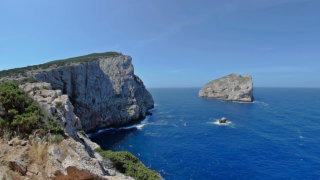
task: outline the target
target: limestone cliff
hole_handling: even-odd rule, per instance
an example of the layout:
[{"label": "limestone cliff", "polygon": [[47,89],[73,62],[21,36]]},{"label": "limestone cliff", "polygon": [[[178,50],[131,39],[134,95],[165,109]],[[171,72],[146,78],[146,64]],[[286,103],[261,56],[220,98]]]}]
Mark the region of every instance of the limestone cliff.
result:
[{"label": "limestone cliff", "polygon": [[151,94],[146,89],[142,81],[134,73],[134,69],[131,62],[132,58],[129,56],[120,55],[115,57],[100,57],[94,61],[83,63],[76,63],[66,66],[59,67],[54,69],[33,75],[37,80],[50,83],[53,89],[61,90],[63,94],[67,94],[75,109],[75,113],[80,119],[84,130],[89,131],[95,130],[111,126],[120,126],[135,122],[145,117],[149,109],[153,108],[154,104]]},{"label": "limestone cliff", "polygon": [[[118,172],[117,166],[107,158],[101,157],[95,150],[101,147],[93,142],[80,130],[92,131],[109,126],[120,126],[135,122],[146,116],[149,109],[153,108],[154,104],[151,94],[146,89],[142,81],[135,75],[130,56],[119,55],[111,56],[105,56],[102,54],[94,54],[94,58],[87,60],[87,56],[81,56],[81,61],[72,59],[72,61],[57,61],[41,65],[0,72],[0,81],[20,80],[21,83],[19,87],[32,99],[37,103],[46,114],[59,120],[65,132],[66,139],[62,140],[59,144],[48,144],[46,139],[41,139],[36,136],[30,135],[28,141],[17,140],[10,142],[0,141],[0,178],[9,179],[68,179],[134,179]],[[41,82],[24,83],[26,77],[32,77]],[[6,111],[0,102],[0,115]],[[158,173],[159,179],[162,179]]]},{"label": "limestone cliff", "polygon": [[253,100],[253,87],[252,78],[250,75],[244,76],[242,76],[238,74],[230,74],[230,75],[214,80],[204,85],[199,92],[199,97],[217,98],[229,101],[250,102],[254,101]]}]

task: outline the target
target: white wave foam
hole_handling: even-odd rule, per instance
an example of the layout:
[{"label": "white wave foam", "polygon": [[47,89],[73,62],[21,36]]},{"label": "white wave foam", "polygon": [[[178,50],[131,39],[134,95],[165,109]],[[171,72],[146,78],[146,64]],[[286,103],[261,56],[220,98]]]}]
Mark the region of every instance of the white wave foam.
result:
[{"label": "white wave foam", "polygon": [[136,127],[139,131],[140,130],[145,126],[148,124],[138,124],[140,125],[136,125]]},{"label": "white wave foam", "polygon": [[211,122],[207,122],[208,124],[212,124],[220,126],[227,126],[232,124],[232,122],[230,121],[225,122],[227,123],[219,123],[219,119],[215,119],[215,121]]},{"label": "white wave foam", "polygon": [[91,133],[87,135],[90,137],[91,137],[107,131],[125,130],[135,129],[140,130],[145,126],[149,124],[148,122],[148,118],[147,118],[139,124],[134,125],[125,127],[117,128],[110,128],[99,130],[99,131],[95,133]]},{"label": "white wave foam", "polygon": [[264,106],[269,106],[269,104],[261,101],[254,101],[254,103],[260,104]]}]

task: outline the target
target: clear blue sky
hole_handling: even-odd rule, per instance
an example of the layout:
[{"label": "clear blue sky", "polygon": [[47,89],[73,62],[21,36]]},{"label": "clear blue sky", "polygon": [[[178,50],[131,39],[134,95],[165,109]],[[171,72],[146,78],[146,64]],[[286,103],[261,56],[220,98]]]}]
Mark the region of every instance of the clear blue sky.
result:
[{"label": "clear blue sky", "polygon": [[253,74],[255,86],[289,87],[320,87],[320,0],[188,0],[58,0],[0,0],[0,70],[42,63],[52,60],[82,55],[94,52],[119,51],[132,56],[136,72],[143,80],[148,87],[199,87],[210,80],[230,73]]}]

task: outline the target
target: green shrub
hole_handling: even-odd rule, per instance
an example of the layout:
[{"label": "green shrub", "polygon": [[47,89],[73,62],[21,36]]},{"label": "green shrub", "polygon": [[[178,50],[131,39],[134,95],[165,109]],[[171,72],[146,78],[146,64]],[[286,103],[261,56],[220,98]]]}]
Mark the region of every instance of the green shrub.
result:
[{"label": "green shrub", "polygon": [[237,85],[234,89],[234,91],[238,91],[242,89],[238,86]]},{"label": "green shrub", "polygon": [[160,179],[157,172],[153,170],[148,169],[141,161],[129,152],[127,151],[109,151],[111,150],[105,151],[99,148],[95,150],[95,151],[99,153],[102,157],[110,159],[114,164],[117,170],[122,173],[128,176],[130,176],[136,179],[143,180],[156,180]]},{"label": "green shrub", "polygon": [[59,144],[61,142],[65,139],[64,136],[63,136],[60,134],[55,134],[51,136],[49,141],[51,142],[49,143]]},{"label": "green shrub", "polygon": [[0,84],[0,102],[5,110],[4,114],[0,118],[0,135],[2,136],[6,130],[7,131],[19,135],[23,137],[26,137],[33,132],[37,130],[43,134],[53,133],[54,134],[63,134],[63,130],[58,120],[47,117],[43,112],[37,105],[33,100],[26,96],[22,89],[19,88],[19,84],[16,82],[4,82]]},{"label": "green shrub", "polygon": [[62,102],[60,101],[56,101],[58,102],[55,102],[56,107],[58,108],[62,108]]}]

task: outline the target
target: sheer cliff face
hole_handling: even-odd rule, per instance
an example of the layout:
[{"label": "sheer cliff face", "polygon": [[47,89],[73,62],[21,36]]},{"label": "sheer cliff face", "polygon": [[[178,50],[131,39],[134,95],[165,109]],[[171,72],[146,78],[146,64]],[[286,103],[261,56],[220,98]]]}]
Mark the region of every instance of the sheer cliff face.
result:
[{"label": "sheer cliff face", "polygon": [[146,89],[143,83],[134,73],[134,69],[132,63],[131,64],[132,58],[129,56],[120,56],[116,57],[106,58],[101,57],[96,61],[80,64],[75,64],[58,68],[42,73],[35,75],[37,80],[51,83],[53,89],[58,89],[62,90],[62,93],[68,95],[74,107],[75,114],[80,118],[83,129],[87,131],[91,131],[111,126],[119,126],[131,123],[145,117],[148,110],[153,108],[154,104],[151,94]]},{"label": "sheer cliff face", "polygon": [[199,92],[199,97],[217,98],[229,101],[250,102],[252,102],[254,98],[253,97],[253,87],[252,78],[250,75],[244,76],[242,76],[238,74],[230,74],[230,75],[214,80],[210,82],[203,86]]}]

